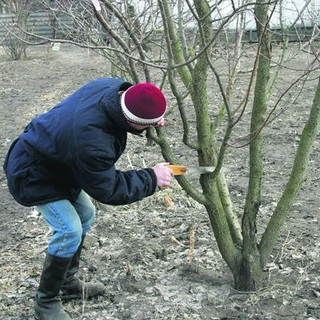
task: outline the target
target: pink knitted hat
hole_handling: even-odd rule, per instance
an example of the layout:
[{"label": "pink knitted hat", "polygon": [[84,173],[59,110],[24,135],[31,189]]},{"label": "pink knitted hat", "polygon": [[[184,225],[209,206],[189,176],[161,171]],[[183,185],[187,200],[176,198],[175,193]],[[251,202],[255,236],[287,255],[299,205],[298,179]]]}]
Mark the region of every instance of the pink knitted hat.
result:
[{"label": "pink knitted hat", "polygon": [[163,94],[159,88],[154,85],[150,83],[140,83],[130,87],[122,94],[121,99],[121,103],[122,111],[127,120],[134,123],[144,125],[154,125],[158,123],[163,117],[167,109],[166,100]]}]

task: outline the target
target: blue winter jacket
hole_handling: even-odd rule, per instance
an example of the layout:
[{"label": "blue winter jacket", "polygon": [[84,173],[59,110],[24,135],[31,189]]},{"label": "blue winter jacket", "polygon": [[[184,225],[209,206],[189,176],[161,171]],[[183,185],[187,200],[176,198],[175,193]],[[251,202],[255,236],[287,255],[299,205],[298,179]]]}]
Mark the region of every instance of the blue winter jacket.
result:
[{"label": "blue winter jacket", "polygon": [[119,90],[125,90],[132,85],[120,79],[98,79],[90,82],[82,87],[46,113],[33,119],[22,134],[11,145],[4,164],[4,168],[7,178],[9,190],[17,202],[25,206],[32,206],[62,199],[75,200],[82,189],[88,193],[91,197],[102,203],[116,205],[128,204],[139,200],[154,193],[156,186],[156,177],[153,170],[149,168],[139,170],[119,171],[115,169],[115,163],[123,152],[126,146],[127,132],[135,134],[139,133],[127,123],[121,111],[119,95]]}]

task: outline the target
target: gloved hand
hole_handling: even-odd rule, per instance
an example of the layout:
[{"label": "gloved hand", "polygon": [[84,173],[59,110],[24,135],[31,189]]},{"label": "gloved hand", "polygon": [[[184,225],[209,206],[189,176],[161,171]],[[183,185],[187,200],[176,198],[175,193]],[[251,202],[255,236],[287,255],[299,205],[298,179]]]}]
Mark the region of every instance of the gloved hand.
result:
[{"label": "gloved hand", "polygon": [[160,187],[170,187],[172,178],[173,177],[173,173],[172,169],[171,169],[166,166],[170,164],[168,163],[158,163],[152,168],[154,171],[157,178],[157,186]]}]

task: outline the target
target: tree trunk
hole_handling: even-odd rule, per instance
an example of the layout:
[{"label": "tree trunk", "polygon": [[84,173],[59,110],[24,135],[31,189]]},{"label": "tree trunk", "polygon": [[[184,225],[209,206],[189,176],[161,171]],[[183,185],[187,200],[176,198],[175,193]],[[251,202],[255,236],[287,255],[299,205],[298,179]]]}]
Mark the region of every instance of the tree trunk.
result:
[{"label": "tree trunk", "polygon": [[296,154],[290,177],[285,189],[269,222],[259,245],[261,254],[261,265],[264,266],[268,259],[284,224],[288,213],[303,183],[308,166],[311,152],[316,138],[319,133],[320,127],[320,78],[318,82],[311,110],[307,121],[304,127]]},{"label": "tree trunk", "polygon": [[265,276],[261,267],[260,266],[260,260],[257,252],[254,254],[244,256],[237,269],[236,272],[233,272],[234,282],[234,286],[236,290],[243,291],[255,291],[260,288],[264,286],[266,281]]},{"label": "tree trunk", "polygon": [[242,223],[243,241],[242,258],[238,273],[235,276],[235,285],[238,290],[251,291],[259,289],[262,284],[262,268],[260,262],[260,254],[256,237],[256,219],[259,209],[261,201],[261,184],[263,173],[263,137],[261,132],[263,127],[266,108],[267,87],[270,73],[271,49],[268,28],[268,7],[264,0],[259,0],[255,6],[255,11],[256,21],[259,38],[258,60],[256,81],[252,111],[250,134],[251,139],[250,146],[250,166],[249,183]]}]

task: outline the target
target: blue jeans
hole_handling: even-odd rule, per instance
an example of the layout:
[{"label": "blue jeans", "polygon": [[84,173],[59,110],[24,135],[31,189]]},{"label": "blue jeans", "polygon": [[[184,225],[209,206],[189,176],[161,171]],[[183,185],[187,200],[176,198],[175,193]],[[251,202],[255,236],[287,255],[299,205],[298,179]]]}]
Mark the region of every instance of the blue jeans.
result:
[{"label": "blue jeans", "polygon": [[72,257],[77,250],[80,244],[83,235],[85,235],[89,231],[95,216],[95,208],[89,196],[82,190],[75,202],[72,202],[65,200],[56,201],[36,206],[53,232],[48,248],[48,253],[55,256],[64,257]]}]

